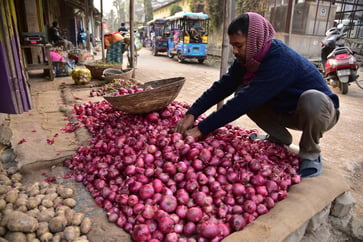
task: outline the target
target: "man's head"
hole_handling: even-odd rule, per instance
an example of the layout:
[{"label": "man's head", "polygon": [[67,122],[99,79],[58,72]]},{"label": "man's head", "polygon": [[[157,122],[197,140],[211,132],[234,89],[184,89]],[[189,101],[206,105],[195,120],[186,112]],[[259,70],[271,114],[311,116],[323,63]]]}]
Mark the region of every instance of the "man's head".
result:
[{"label": "man's head", "polygon": [[228,32],[230,43],[232,47],[232,51],[237,60],[241,63],[245,63],[246,59],[246,51],[247,39],[249,22],[249,18],[247,14],[243,14],[241,15],[231,22],[228,28]]},{"label": "man's head", "polygon": [[58,25],[57,21],[54,21],[52,24],[53,27],[57,27]]},{"label": "man's head", "polygon": [[260,15],[256,13],[249,12],[239,16],[231,22],[228,28],[228,34],[230,39],[230,43],[233,48],[233,53],[238,61],[242,64],[246,65],[250,70],[252,66],[253,71],[259,64],[259,60],[254,59],[264,50],[267,43],[270,43],[273,37],[275,32],[272,26],[265,18]]}]

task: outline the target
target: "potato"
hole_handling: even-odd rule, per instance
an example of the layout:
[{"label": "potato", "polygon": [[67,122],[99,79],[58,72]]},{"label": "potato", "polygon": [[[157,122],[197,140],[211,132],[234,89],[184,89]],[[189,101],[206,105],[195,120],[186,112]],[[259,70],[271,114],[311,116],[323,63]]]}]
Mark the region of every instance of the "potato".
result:
[{"label": "potato", "polygon": [[0,195],[5,194],[10,190],[10,187],[6,185],[0,185]]},{"label": "potato", "polygon": [[11,176],[11,180],[13,183],[20,182],[21,182],[22,178],[22,175],[20,173],[16,173],[12,175]]},{"label": "potato", "polygon": [[72,225],[74,225],[79,226],[84,218],[85,215],[83,213],[77,212],[76,212],[73,217],[72,221]]},{"label": "potato", "polygon": [[36,238],[35,238],[31,240],[28,240],[28,242],[40,242],[40,240]]},{"label": "potato", "polygon": [[6,222],[6,226],[10,231],[17,232],[33,232],[37,230],[38,226],[39,225],[37,220],[33,217],[32,217],[25,213],[17,211],[13,211],[4,215],[8,218],[4,219],[8,222]]},{"label": "potato", "polygon": [[49,231],[53,233],[55,233],[60,232],[64,230],[67,224],[67,221],[65,217],[63,216],[57,216],[53,218],[49,221]]},{"label": "potato", "polygon": [[41,200],[35,197],[31,197],[27,200],[27,204],[26,205],[29,210],[32,209],[37,208],[41,201]]},{"label": "potato", "polygon": [[63,187],[62,189],[58,189],[58,191],[59,195],[63,198],[71,198],[73,195],[73,190],[70,188]]},{"label": "potato", "polygon": [[41,202],[44,198],[46,196],[43,194],[38,194],[35,196],[33,196]]},{"label": "potato", "polygon": [[58,197],[53,200],[53,203],[56,208],[57,206],[63,204],[63,198],[62,198],[58,196]]},{"label": "potato", "polygon": [[76,239],[80,236],[80,231],[79,227],[75,226],[69,226],[65,228],[64,232],[64,236],[66,240],[72,241]]},{"label": "potato", "polygon": [[0,237],[2,237],[6,234],[7,230],[6,227],[2,226],[0,226]]},{"label": "potato", "polygon": [[4,199],[0,199],[0,210],[1,210],[5,209],[6,205],[6,201]]},{"label": "potato", "polygon": [[41,211],[39,211],[39,213],[37,217],[38,221],[41,222],[49,222],[55,215],[54,208],[48,208],[48,209]]},{"label": "potato", "polygon": [[5,197],[6,202],[11,203],[15,203],[18,198],[19,194],[19,193],[17,189],[13,189],[9,191],[8,192]]},{"label": "potato", "polygon": [[75,200],[72,198],[68,198],[64,200],[63,203],[65,205],[71,208],[75,207],[77,203],[76,200]]},{"label": "potato", "polygon": [[43,234],[47,232],[49,232],[49,227],[48,229],[49,225],[48,222],[40,222],[38,228],[36,232],[37,237],[39,237]]},{"label": "potato", "polygon": [[0,174],[0,184],[7,185],[7,186],[11,186],[12,184],[11,180],[5,175],[4,174]]},{"label": "potato", "polygon": [[47,232],[43,234],[40,236],[40,241],[43,242],[52,242],[53,234],[49,232]]},{"label": "potato", "polygon": [[27,241],[31,241],[35,239],[36,239],[37,235],[36,237],[36,233],[28,233],[26,234],[27,240]]},{"label": "potato", "polygon": [[43,206],[47,208],[49,208],[53,207],[53,202],[51,200],[47,199],[44,198],[41,203],[42,205]]},{"label": "potato", "polygon": [[9,232],[5,235],[5,239],[7,239],[9,241],[23,242],[27,242],[27,239],[25,234],[21,232]]},{"label": "potato", "polygon": [[61,241],[63,237],[63,232],[58,232],[60,233],[57,233],[53,235],[53,239],[52,242],[61,242]]},{"label": "potato", "polygon": [[28,210],[27,213],[28,215],[33,217],[37,218],[39,213],[40,213],[39,209],[35,208],[34,209]]},{"label": "potato", "polygon": [[38,190],[38,192],[40,188],[39,187],[39,183],[37,182],[33,183],[32,185],[28,186],[27,185],[26,192],[28,194],[30,194],[32,190]]},{"label": "potato", "polygon": [[72,209],[69,208],[64,210],[64,214],[67,220],[67,224],[70,225],[72,225],[73,218],[76,212]]},{"label": "potato", "polygon": [[41,190],[46,189],[51,186],[50,185],[50,184],[46,182],[42,182],[37,185],[39,185],[39,189]]},{"label": "potato", "polygon": [[19,196],[17,200],[15,201],[15,205],[16,207],[25,206],[27,205],[27,198],[22,198],[24,197]]},{"label": "potato", "polygon": [[17,209],[15,210],[26,213],[28,211],[26,206],[24,205],[17,207]]},{"label": "potato", "polygon": [[45,199],[49,200],[53,202],[55,198],[59,197],[58,196],[58,194],[54,192],[46,194],[43,200]]},{"label": "potato", "polygon": [[46,190],[46,193],[45,194],[57,193],[57,187],[60,185],[54,184],[49,184],[49,186]]},{"label": "potato", "polygon": [[40,190],[38,189],[33,189],[29,191],[28,194],[30,197],[34,197],[40,194]]},{"label": "potato", "polygon": [[81,223],[80,228],[80,230],[82,234],[86,234],[90,231],[92,226],[92,222],[90,218],[89,217],[85,217]]}]

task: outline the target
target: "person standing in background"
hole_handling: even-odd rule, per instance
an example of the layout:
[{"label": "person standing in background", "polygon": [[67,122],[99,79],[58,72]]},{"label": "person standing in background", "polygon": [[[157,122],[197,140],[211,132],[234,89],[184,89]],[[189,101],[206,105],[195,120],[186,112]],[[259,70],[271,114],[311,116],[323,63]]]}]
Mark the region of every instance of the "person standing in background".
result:
[{"label": "person standing in background", "polygon": [[64,50],[69,50],[73,48],[73,46],[72,42],[67,40],[67,39],[62,38],[59,31],[59,26],[57,22],[55,20],[52,24],[52,28],[51,26],[50,31],[49,37],[50,35],[50,41],[56,46],[62,46]]}]

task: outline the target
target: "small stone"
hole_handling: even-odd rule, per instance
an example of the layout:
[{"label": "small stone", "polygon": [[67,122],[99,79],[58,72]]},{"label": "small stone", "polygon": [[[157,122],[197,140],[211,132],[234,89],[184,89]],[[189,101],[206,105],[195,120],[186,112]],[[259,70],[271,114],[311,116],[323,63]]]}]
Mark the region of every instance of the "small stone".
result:
[{"label": "small stone", "polygon": [[11,138],[13,134],[11,129],[9,127],[5,126],[0,126],[0,143],[6,145],[11,145]]},{"label": "small stone", "polygon": [[344,217],[349,214],[349,213],[354,205],[355,205],[356,201],[350,192],[345,192],[345,193],[338,197],[337,197],[333,203],[330,215],[337,217]]}]

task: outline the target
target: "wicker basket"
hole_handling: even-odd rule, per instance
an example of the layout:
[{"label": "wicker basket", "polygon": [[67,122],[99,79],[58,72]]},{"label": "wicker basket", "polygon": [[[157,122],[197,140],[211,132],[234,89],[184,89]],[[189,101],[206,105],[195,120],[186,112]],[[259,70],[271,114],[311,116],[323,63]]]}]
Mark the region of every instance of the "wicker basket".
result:
[{"label": "wicker basket", "polygon": [[132,114],[140,114],[147,113],[160,110],[164,108],[169,104],[176,98],[184,84],[186,78],[182,77],[174,77],[176,78],[162,79],[148,82],[139,86],[144,87],[152,86],[152,89],[141,92],[136,93],[127,95],[115,96],[103,96],[107,101],[111,103],[114,108],[121,111]]},{"label": "wicker basket", "polygon": [[121,71],[122,67],[122,64],[118,64],[112,65],[109,63],[102,63],[96,62],[93,62],[85,64],[86,68],[88,68],[91,72],[92,78],[95,79],[103,80],[103,76],[102,78],[103,72],[104,70],[109,68],[120,69]]},{"label": "wicker basket", "polygon": [[103,71],[103,79],[108,82],[112,82],[115,79],[121,79],[128,80],[132,78],[133,70],[134,70],[133,68],[129,68],[124,70],[111,68],[108,68]]}]

